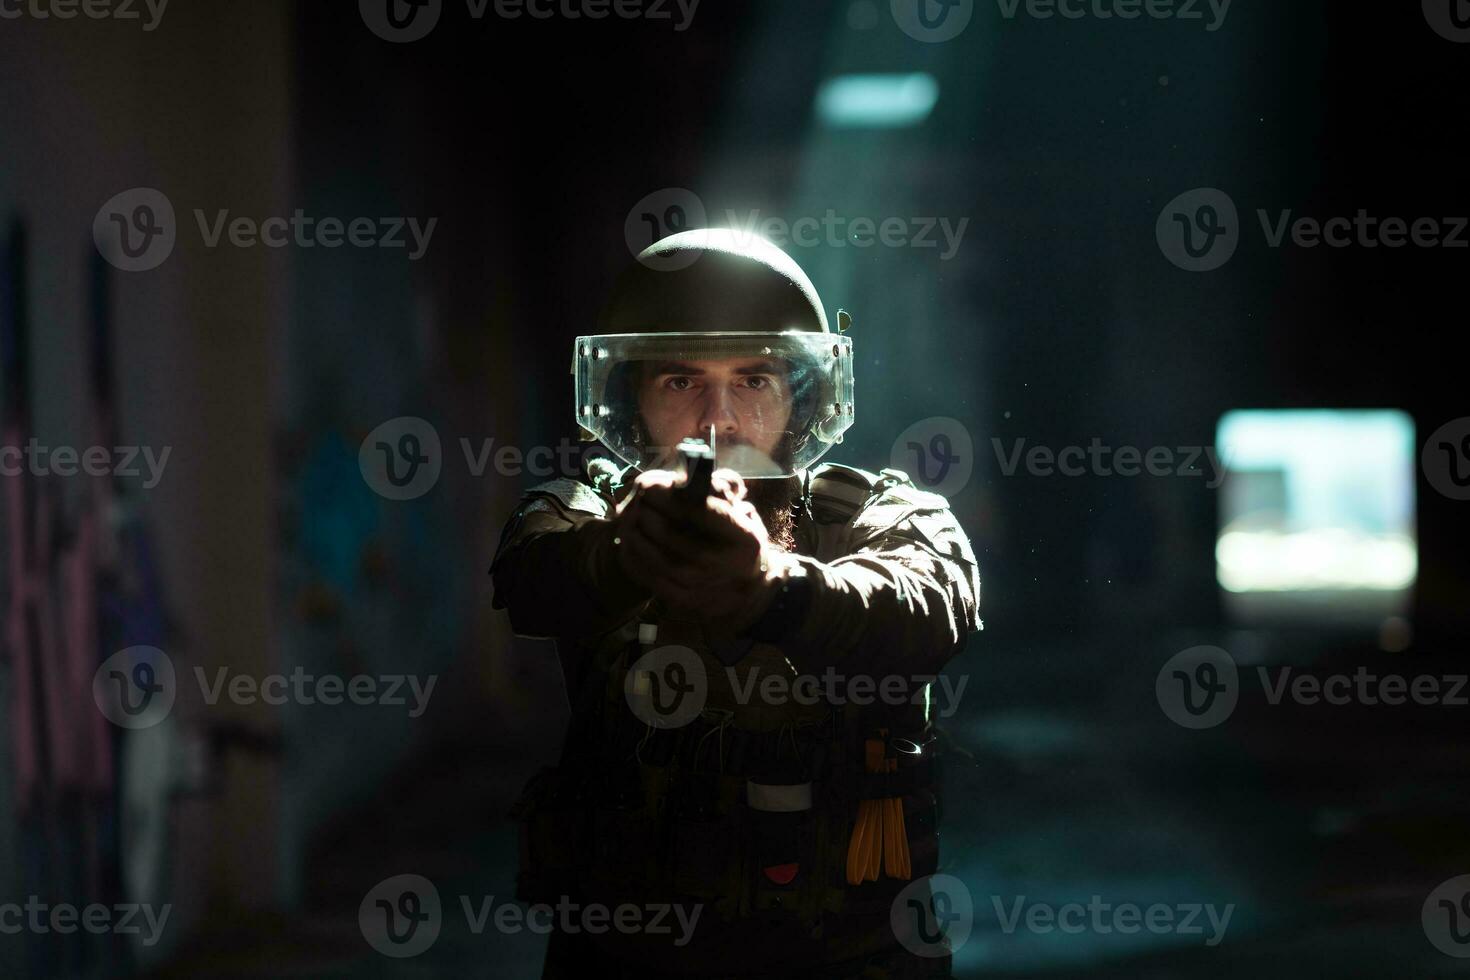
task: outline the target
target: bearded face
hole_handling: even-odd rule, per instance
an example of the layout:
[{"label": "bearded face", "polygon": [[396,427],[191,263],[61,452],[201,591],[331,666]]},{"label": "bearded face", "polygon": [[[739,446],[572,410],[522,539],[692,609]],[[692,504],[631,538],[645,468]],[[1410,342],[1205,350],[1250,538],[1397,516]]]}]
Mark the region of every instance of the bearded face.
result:
[{"label": "bearded face", "polygon": [[800,480],[795,477],[774,479],[760,479],[746,481],[748,498],[766,526],[771,543],[782,551],[793,552],[795,548],[793,505],[800,490]]}]

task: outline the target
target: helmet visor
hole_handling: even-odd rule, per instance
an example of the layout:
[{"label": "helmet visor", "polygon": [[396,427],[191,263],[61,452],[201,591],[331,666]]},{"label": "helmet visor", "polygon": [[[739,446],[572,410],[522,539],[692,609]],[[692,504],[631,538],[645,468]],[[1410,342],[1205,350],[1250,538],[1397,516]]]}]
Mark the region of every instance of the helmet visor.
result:
[{"label": "helmet visor", "polygon": [[851,338],[828,333],[806,332],[767,333],[693,332],[579,336],[574,345],[575,420],[620,458],[641,470],[679,468],[678,447],[685,438],[710,439],[713,432],[716,467],[732,469],[745,478],[783,477],[813,465],[842,435],[854,420]]}]

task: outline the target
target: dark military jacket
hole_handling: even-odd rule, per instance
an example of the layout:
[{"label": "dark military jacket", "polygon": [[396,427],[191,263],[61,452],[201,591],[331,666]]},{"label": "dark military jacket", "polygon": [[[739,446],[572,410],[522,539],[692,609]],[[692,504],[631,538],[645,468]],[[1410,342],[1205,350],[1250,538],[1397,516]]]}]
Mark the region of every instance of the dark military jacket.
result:
[{"label": "dark military jacket", "polygon": [[[896,944],[887,913],[907,881],[884,874],[854,886],[846,881],[849,844],[862,800],[901,799],[913,880],[937,868],[937,790],[928,683],[979,629],[979,573],[972,547],[941,496],[916,489],[905,474],[826,464],[791,478],[796,507],[795,554],[811,583],[797,619],[774,642],[707,634],[699,623],[676,620],[617,570],[609,518],[631,487],[632,468],[546,483],[529,492],[507,524],[492,567],[495,607],[507,609],[516,634],[556,640],[574,711],[560,765],[537,774],[516,809],[523,823],[520,898],[552,904],[568,895],[581,902],[698,904],[703,912],[690,941],[676,946],[671,937],[609,931],[595,937],[609,956],[672,972],[706,969],[714,962],[730,973],[839,962]],[[637,668],[676,648],[700,677],[698,717],[671,730],[632,707],[647,692],[648,672]],[[895,772],[868,772],[865,744],[881,735]]]}]

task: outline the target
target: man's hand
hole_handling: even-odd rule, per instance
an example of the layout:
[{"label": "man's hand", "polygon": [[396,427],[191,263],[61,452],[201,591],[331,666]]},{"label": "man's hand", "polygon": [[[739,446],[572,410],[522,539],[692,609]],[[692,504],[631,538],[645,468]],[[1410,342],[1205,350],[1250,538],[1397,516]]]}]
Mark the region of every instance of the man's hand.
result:
[{"label": "man's hand", "polygon": [[632,493],[618,505],[615,518],[618,562],[622,571],[665,603],[676,614],[685,615],[721,632],[738,633],[758,620],[771,603],[788,556],[770,544],[766,528],[754,506],[748,500],[744,481],[732,470],[718,470],[712,475],[711,495],[701,502],[685,501],[674,489],[685,484],[685,474],[653,470],[638,474]]}]

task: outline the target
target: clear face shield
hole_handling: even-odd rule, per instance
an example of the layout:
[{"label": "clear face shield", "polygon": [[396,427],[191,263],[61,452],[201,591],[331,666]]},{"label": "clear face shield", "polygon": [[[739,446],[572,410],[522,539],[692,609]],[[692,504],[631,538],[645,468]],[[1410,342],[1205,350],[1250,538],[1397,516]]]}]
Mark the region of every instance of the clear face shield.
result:
[{"label": "clear face shield", "polygon": [[602,335],[577,337],[574,350],[576,421],[624,461],[640,469],[680,469],[679,445],[684,439],[712,440],[716,467],[732,469],[747,479],[789,476],[814,464],[854,422],[852,340],[837,334],[796,331],[784,333],[663,333]]}]

